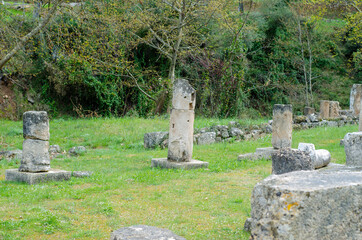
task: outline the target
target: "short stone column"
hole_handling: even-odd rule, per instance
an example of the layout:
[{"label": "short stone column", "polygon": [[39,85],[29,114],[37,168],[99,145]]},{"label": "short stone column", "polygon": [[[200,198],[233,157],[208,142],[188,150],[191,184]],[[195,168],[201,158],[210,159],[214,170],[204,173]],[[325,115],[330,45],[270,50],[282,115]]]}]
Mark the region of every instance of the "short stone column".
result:
[{"label": "short stone column", "polygon": [[355,116],[359,116],[361,107],[361,103],[362,97],[361,99],[362,93],[362,84],[353,84],[352,89],[351,87],[350,98],[350,110],[352,110],[354,115]]},{"label": "short stone column", "polygon": [[329,113],[330,109],[330,101],[325,100],[321,100],[320,103],[320,117],[323,119],[328,119],[330,115]]},{"label": "short stone column", "polygon": [[47,113],[44,111],[30,111],[23,114],[23,135],[24,139],[23,144],[23,151],[21,163],[19,169],[9,169],[5,171],[5,180],[10,181],[25,182],[29,184],[35,184],[48,181],[58,181],[69,180],[71,176],[71,172],[60,170],[50,169],[49,140],[50,136],[49,131],[49,119]]},{"label": "short stone column", "polygon": [[347,133],[344,138],[344,145],[346,156],[346,164],[347,166],[356,167],[362,167],[362,132],[355,132],[351,133]]},{"label": "short stone column", "polygon": [[182,168],[187,169],[194,168],[207,167],[209,163],[195,160],[192,159],[193,143],[193,139],[194,111],[196,99],[196,92],[188,82],[187,80],[181,79],[177,79],[174,84],[173,91],[172,107],[170,119],[169,133],[168,154],[167,159],[152,159],[151,167],[176,168]]},{"label": "short stone column", "polygon": [[23,114],[23,134],[24,138],[23,147],[23,155],[19,171],[24,172],[47,172],[50,168],[50,159],[48,150],[49,148],[49,140],[50,136],[49,131],[49,119],[47,113],[44,111],[28,111]]},{"label": "short stone column", "polygon": [[273,148],[278,149],[283,148],[287,148],[291,147],[292,139],[292,126],[293,120],[292,105],[288,105],[276,104],[273,109],[273,117],[272,140],[272,144]]},{"label": "short stone column", "polygon": [[337,101],[330,101],[329,104],[329,118],[336,118],[340,116],[339,112],[341,109],[339,105],[339,102]]}]

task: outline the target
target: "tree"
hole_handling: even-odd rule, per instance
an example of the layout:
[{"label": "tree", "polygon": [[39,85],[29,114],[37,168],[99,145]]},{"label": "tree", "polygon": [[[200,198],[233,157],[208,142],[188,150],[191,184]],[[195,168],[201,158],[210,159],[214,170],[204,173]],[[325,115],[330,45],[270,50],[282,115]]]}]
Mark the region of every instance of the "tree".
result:
[{"label": "tree", "polygon": [[18,39],[18,41],[11,51],[10,51],[4,56],[0,59],[0,71],[1,71],[5,64],[10,61],[13,56],[21,49],[22,49],[27,42],[45,28],[50,21],[54,16],[57,9],[62,0],[56,0],[52,1],[52,7],[44,18],[45,19],[41,20],[39,24],[27,34],[24,36]]}]

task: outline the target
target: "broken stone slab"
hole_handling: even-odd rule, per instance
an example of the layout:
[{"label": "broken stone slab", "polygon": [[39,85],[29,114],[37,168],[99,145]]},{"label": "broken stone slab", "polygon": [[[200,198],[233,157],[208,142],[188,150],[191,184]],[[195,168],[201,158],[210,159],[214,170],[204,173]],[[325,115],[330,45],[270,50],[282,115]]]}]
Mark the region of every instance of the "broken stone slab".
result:
[{"label": "broken stone slab", "polygon": [[272,146],[277,149],[291,147],[292,139],[293,116],[292,109],[292,105],[289,105],[275,104],[273,108],[273,123],[272,142]]},{"label": "broken stone slab", "polygon": [[161,144],[164,140],[168,139],[168,132],[153,132],[149,133],[146,133],[144,136],[144,147],[147,148],[155,148]]},{"label": "broken stone slab", "polygon": [[50,159],[48,150],[49,148],[49,142],[47,141],[29,139],[25,139],[23,142],[23,154],[20,167],[19,166],[19,171],[22,172],[45,172],[49,170],[50,170]]},{"label": "broken stone slab", "polygon": [[7,181],[24,182],[28,184],[37,184],[42,182],[57,181],[64,181],[69,180],[71,176],[71,172],[69,171],[65,171],[61,170],[51,169],[47,172],[39,172],[35,173],[29,172],[21,172],[17,169],[9,169],[5,171],[5,180]]},{"label": "broken stone slab", "polygon": [[216,133],[214,132],[204,132],[206,133],[201,133],[199,137],[197,139],[197,144],[199,145],[203,145],[212,144],[216,142]]},{"label": "broken stone slab", "polygon": [[315,239],[349,239],[353,240],[362,239],[362,235],[360,230],[362,226],[361,219],[362,171],[354,168],[342,167],[329,167],[322,170],[314,171],[302,171],[292,172],[280,175],[272,175],[256,185],[253,190],[251,200],[251,239],[257,239],[270,240],[274,239],[285,240],[296,239],[294,240]]},{"label": "broken stone slab", "polygon": [[348,133],[345,135],[343,143],[344,143],[344,147],[346,155],[346,165],[349,166],[362,166],[362,132],[354,132],[352,133]]},{"label": "broken stone slab", "polygon": [[353,84],[352,89],[351,87],[350,98],[350,110],[352,110],[354,114],[355,117],[359,116],[361,107],[362,93],[362,84]]},{"label": "broken stone slab", "polygon": [[307,116],[308,120],[311,122],[319,122],[318,116],[315,114],[311,114]]},{"label": "broken stone slab", "polygon": [[345,116],[351,118],[355,117],[354,116],[354,114],[353,110],[339,110],[339,115],[341,116]]},{"label": "broken stone slab", "polygon": [[192,159],[191,161],[187,162],[181,162],[169,161],[168,159],[164,158],[157,158],[151,160],[151,167],[154,168],[161,167],[159,168],[174,169],[185,169],[185,170],[201,168],[207,168],[209,163],[197,160]]},{"label": "broken stone slab", "polygon": [[252,160],[252,161],[264,159],[267,160],[271,160],[272,156],[272,154],[278,151],[278,150],[271,147],[266,147],[268,148],[257,148],[255,152],[254,153],[250,153],[242,154],[238,156],[238,160]]},{"label": "broken stone slab", "polygon": [[49,148],[49,153],[54,155],[55,154],[61,153],[61,150],[59,145],[50,145]]},{"label": "broken stone slab", "polygon": [[28,111],[23,114],[23,135],[25,139],[32,139],[39,140],[48,141],[50,137],[49,130],[49,119],[46,111]]},{"label": "broken stone slab", "polygon": [[73,147],[69,149],[68,154],[71,156],[77,156],[86,152],[87,151],[85,147],[83,146],[75,146],[77,147]]},{"label": "broken stone slab", "polygon": [[171,231],[166,229],[159,228],[151,226],[143,225],[133,225],[135,226],[121,228],[113,232],[112,232],[110,240],[186,240],[185,238],[178,236]]},{"label": "broken stone slab", "polygon": [[312,160],[310,155],[302,151],[296,149],[284,148],[272,154],[272,173],[275,174],[282,174],[294,171],[309,170],[314,170],[314,168]]},{"label": "broken stone slab", "polygon": [[320,115],[319,113],[320,118],[324,119],[328,119],[330,115],[329,113],[330,109],[330,101],[325,100],[321,100],[320,103]]},{"label": "broken stone slab", "polygon": [[73,177],[79,178],[90,177],[93,173],[93,171],[73,171],[72,174]]}]

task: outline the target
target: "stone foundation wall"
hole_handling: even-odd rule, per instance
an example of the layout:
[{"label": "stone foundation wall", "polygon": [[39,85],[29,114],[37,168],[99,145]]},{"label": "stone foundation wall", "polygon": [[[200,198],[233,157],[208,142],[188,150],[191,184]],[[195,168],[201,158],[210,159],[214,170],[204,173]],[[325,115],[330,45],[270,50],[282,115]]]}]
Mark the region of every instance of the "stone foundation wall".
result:
[{"label": "stone foundation wall", "polygon": [[[231,122],[227,125],[218,125],[194,130],[194,144],[200,145],[211,144],[221,142],[228,142],[234,140],[238,141],[245,140],[253,140],[264,137],[268,134],[272,134],[272,119],[268,123],[260,125],[248,126],[249,127],[243,126],[236,122]],[[342,116],[334,119],[320,120],[315,113],[307,116],[296,116],[293,121],[293,130],[300,130],[318,127],[339,127],[347,125],[358,125],[358,119],[347,116]],[[165,148],[168,144],[168,132],[154,132],[144,134],[144,148],[154,148],[158,147]]]}]

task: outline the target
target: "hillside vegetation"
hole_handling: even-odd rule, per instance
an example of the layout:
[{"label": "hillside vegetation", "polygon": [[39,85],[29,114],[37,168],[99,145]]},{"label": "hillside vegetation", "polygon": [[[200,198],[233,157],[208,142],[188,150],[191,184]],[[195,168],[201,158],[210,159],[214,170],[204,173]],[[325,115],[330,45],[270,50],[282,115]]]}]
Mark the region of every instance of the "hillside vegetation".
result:
[{"label": "hillside vegetation", "polygon": [[[144,117],[165,113],[170,105],[173,79],[178,77],[187,78],[197,91],[196,114],[208,117],[257,117],[270,114],[272,105],[276,103],[292,103],[296,112],[301,112],[305,105],[317,107],[320,99],[337,100],[344,107],[348,106],[349,91],[353,83],[360,83],[362,78],[361,25],[361,1],[353,0],[344,1],[338,0],[260,0],[256,1],[222,0],[180,0],[160,1],[156,0],[102,1],[85,0],[74,3],[58,0],[53,0],[51,5],[28,0],[26,5],[5,1],[5,5],[0,4],[0,62],[18,44],[24,44],[0,70],[0,87],[12,89],[13,94],[7,106],[4,100],[0,110],[0,116],[11,118],[20,117],[22,112],[29,109],[44,109],[54,116],[69,114],[81,117],[94,116],[140,116]],[[20,39],[41,23],[58,1],[60,3],[48,24],[26,42]],[[9,116],[8,112],[16,116]]]}]

